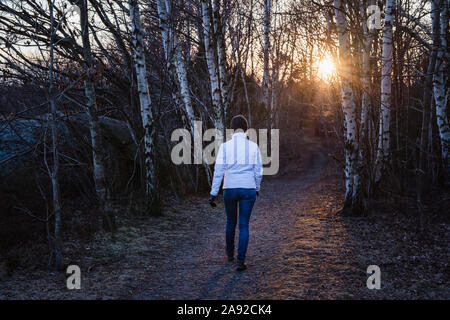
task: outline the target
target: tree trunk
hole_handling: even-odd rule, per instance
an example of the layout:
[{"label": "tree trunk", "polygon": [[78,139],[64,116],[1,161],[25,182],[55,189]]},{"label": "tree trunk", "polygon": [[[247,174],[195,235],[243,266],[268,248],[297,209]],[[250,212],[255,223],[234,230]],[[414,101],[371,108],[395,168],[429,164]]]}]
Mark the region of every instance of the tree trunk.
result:
[{"label": "tree trunk", "polygon": [[344,207],[344,212],[355,214],[359,214],[361,210],[362,200],[361,185],[359,175],[357,168],[358,152],[357,127],[356,116],[357,118],[356,108],[352,86],[352,80],[350,40],[347,23],[344,11],[344,4],[339,0],[334,0],[334,6],[339,42],[339,54],[341,87],[342,105],[345,123],[345,134],[344,138],[345,142],[345,183],[346,191]]},{"label": "tree trunk", "polygon": [[[186,64],[182,57],[178,42],[178,38],[174,29],[173,30],[171,3],[167,0],[157,0],[157,6],[161,31],[166,58],[169,64],[175,66],[176,76],[180,90],[180,93],[182,97],[184,106],[184,111],[186,112],[192,132],[195,119],[194,109],[192,103],[191,95],[189,89]],[[169,72],[172,72],[171,67],[169,67]]]},{"label": "tree trunk", "polygon": [[263,93],[265,105],[268,111],[271,105],[270,92],[269,88],[270,88],[269,62],[270,48],[270,39],[271,17],[271,0],[264,0],[264,47],[263,52],[264,56],[263,77]]},{"label": "tree trunk", "polygon": [[211,92],[213,107],[215,115],[214,124],[217,129],[223,132],[224,128],[223,107],[221,93],[218,75],[218,65],[215,53],[214,52],[213,42],[211,36],[212,36],[211,23],[211,5],[210,0],[202,0],[202,12],[203,28],[204,38],[205,52],[207,65],[210,81]]},{"label": "tree trunk", "polygon": [[363,37],[361,42],[362,46],[362,74],[361,78],[362,88],[361,113],[361,123],[359,129],[359,136],[358,171],[360,174],[366,185],[366,198],[370,197],[372,179],[373,179],[371,170],[367,170],[372,156],[375,153],[371,149],[370,137],[368,129],[369,125],[369,117],[371,108],[370,93],[371,82],[370,71],[370,54],[373,38],[372,32],[368,29],[367,22],[367,17],[365,11],[365,5],[363,0],[360,1],[360,13],[363,20]]},{"label": "tree trunk", "polygon": [[395,0],[386,0],[385,19],[383,30],[382,46],[381,77],[381,108],[379,122],[379,135],[377,157],[377,168],[375,182],[380,180],[388,162],[390,157],[390,131],[391,109],[391,97],[392,81],[391,77],[392,69],[392,42],[393,34],[392,30],[393,22],[393,13],[396,2]]},{"label": "tree trunk", "polygon": [[[446,60],[444,57],[447,52],[448,18],[449,4],[447,0],[433,0],[435,8],[439,8],[439,1],[441,5],[440,8],[441,9],[440,16],[440,42],[437,55],[436,64],[436,70],[433,77],[433,90],[435,102],[437,126],[438,126],[441,145],[441,155],[444,169],[447,179],[450,174],[450,130],[447,113],[447,108],[449,92],[446,92],[445,84],[448,79],[448,75],[445,74],[446,66]],[[447,183],[450,180],[446,179]]]},{"label": "tree trunk", "polygon": [[[61,214],[60,191],[60,186],[58,177],[59,167],[58,142],[57,121],[57,114],[55,98],[53,73],[54,59],[54,32],[55,34],[54,25],[54,0],[50,0],[50,17],[51,21],[50,48],[49,77],[49,96],[51,112],[51,126],[52,144],[53,166],[53,171],[48,167],[52,183],[53,205],[53,212],[55,219],[53,242],[51,257],[54,256],[55,268],[59,270],[62,266],[62,261],[61,228]],[[46,158],[45,161],[47,163]]]},{"label": "tree trunk", "polygon": [[250,129],[252,125],[252,119],[251,108],[248,91],[245,77],[245,73],[243,69],[241,64],[239,62],[239,71],[241,75],[242,84],[244,89],[245,99],[247,107],[248,117],[248,123]]},{"label": "tree trunk", "polygon": [[144,159],[145,175],[146,179],[145,184],[145,191],[147,199],[147,208],[151,213],[156,215],[160,213],[160,208],[157,187],[156,166],[155,159],[156,149],[155,145],[156,141],[156,131],[151,99],[146,74],[146,66],[145,55],[139,8],[137,0],[129,0],[130,15],[132,30],[132,39],[134,51],[134,59],[137,81],[138,92],[140,103],[142,121],[144,132]]},{"label": "tree trunk", "polygon": [[228,78],[227,68],[226,53],[224,34],[224,26],[220,14],[220,0],[213,0],[213,18],[214,32],[216,43],[217,48],[218,66],[220,86],[221,95],[223,106],[223,112],[224,122],[227,118],[227,113],[229,106],[230,99],[229,95]]},{"label": "tree trunk", "polygon": [[83,66],[85,77],[84,81],[85,93],[87,100],[86,108],[89,120],[89,124],[91,139],[93,162],[93,173],[96,192],[103,212],[104,220],[104,227],[109,231],[115,231],[115,221],[110,200],[110,196],[105,175],[106,159],[105,150],[100,130],[101,129],[97,114],[97,109],[95,89],[94,85],[91,79],[93,75],[94,66],[89,38],[88,15],[87,0],[81,0],[78,2],[80,9],[80,23],[84,57]]},{"label": "tree trunk", "polygon": [[[364,144],[367,136],[367,132],[369,115],[369,111],[371,107],[370,102],[370,94],[369,94],[371,85],[370,76],[370,53],[372,42],[372,35],[368,29],[366,19],[364,1],[360,1],[360,12],[364,20],[363,23],[362,58],[362,85],[363,93],[362,91],[361,114],[360,139],[360,143]],[[361,150],[365,149],[361,145]]]},{"label": "tree trunk", "polygon": [[[159,17],[161,32],[166,59],[169,65],[168,69],[171,74],[175,68],[176,77],[184,106],[184,112],[188,118],[186,122],[192,135],[194,135],[194,131],[195,115],[190,92],[189,87],[186,64],[182,57],[179,47],[178,38],[176,32],[173,27],[173,21],[172,10],[170,0],[157,0],[157,8]],[[209,166],[205,163],[203,163],[208,180],[212,174]]]},{"label": "tree trunk", "polygon": [[419,165],[421,169],[425,169],[426,158],[428,150],[428,146],[431,142],[428,138],[429,132],[429,128],[431,104],[433,85],[433,76],[435,71],[437,54],[439,42],[439,8],[438,8],[435,0],[431,0],[432,39],[432,44],[429,56],[429,61],[426,75],[425,76],[425,83],[423,99],[422,103],[423,105],[421,136],[419,156]]}]

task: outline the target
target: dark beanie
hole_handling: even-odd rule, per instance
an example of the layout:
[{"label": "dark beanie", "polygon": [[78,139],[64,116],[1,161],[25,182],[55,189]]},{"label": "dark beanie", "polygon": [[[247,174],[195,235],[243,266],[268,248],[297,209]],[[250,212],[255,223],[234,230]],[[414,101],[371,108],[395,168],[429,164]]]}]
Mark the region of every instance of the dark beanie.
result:
[{"label": "dark beanie", "polygon": [[237,115],[233,117],[231,121],[231,128],[236,131],[236,130],[241,129],[245,132],[247,131],[248,127],[248,123],[245,117],[241,115]]}]

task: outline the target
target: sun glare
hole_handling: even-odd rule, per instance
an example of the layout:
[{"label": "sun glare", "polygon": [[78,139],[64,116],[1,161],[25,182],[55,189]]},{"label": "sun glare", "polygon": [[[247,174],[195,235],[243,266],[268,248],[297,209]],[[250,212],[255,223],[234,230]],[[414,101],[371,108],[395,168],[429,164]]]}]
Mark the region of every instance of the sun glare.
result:
[{"label": "sun glare", "polygon": [[318,77],[323,80],[330,80],[330,79],[333,75],[335,71],[335,66],[332,60],[328,58],[325,58],[317,62],[318,70]]}]

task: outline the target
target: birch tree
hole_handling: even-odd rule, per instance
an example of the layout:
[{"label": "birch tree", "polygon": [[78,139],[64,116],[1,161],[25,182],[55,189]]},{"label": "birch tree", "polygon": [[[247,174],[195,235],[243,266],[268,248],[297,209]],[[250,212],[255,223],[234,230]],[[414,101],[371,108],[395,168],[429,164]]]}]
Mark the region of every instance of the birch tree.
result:
[{"label": "birch tree", "polygon": [[379,130],[377,158],[377,168],[375,180],[376,182],[380,180],[381,176],[390,157],[390,132],[391,110],[391,97],[392,81],[391,77],[392,71],[392,42],[393,34],[392,30],[393,24],[393,14],[396,3],[395,0],[386,0],[385,17],[383,30],[382,43],[381,74],[381,104],[379,122]]},{"label": "birch tree", "polygon": [[214,35],[214,39],[216,40],[218,67],[219,80],[221,96],[223,107],[223,117],[225,122],[227,118],[227,111],[229,107],[229,102],[230,98],[229,95],[227,65],[226,56],[226,52],[224,34],[224,22],[222,21],[222,17],[220,13],[220,0],[213,0],[213,15]]},{"label": "birch tree", "polygon": [[446,175],[450,174],[450,129],[448,119],[448,112],[447,108],[449,95],[449,90],[447,87],[447,93],[445,84],[448,80],[448,73],[446,73],[447,64],[445,56],[447,52],[448,22],[449,6],[448,0],[432,0],[432,10],[440,10],[439,22],[436,18],[432,20],[434,24],[439,23],[439,29],[440,41],[437,54],[436,65],[436,70],[433,76],[433,91],[436,108],[436,116],[441,145],[441,155],[444,168]]},{"label": "birch tree", "polygon": [[173,21],[171,4],[171,0],[157,0],[157,7],[161,32],[162,40],[169,71],[170,73],[174,65],[177,80],[180,89],[180,93],[182,97],[185,111],[188,117],[190,127],[192,132],[194,127],[195,115],[190,92],[188,80],[186,64],[182,57],[181,51],[179,47],[178,37],[173,27]]},{"label": "birch tree", "polygon": [[376,155],[376,150],[372,150],[373,145],[372,140],[375,136],[373,132],[374,128],[372,120],[370,116],[372,106],[370,96],[371,87],[370,56],[374,35],[373,29],[369,29],[367,19],[368,19],[366,10],[367,6],[367,2],[365,0],[361,0],[359,4],[359,13],[362,20],[362,38],[360,42],[361,46],[362,63],[361,64],[361,88],[362,86],[360,125],[359,128],[359,138],[358,171],[360,174],[361,183],[364,184],[367,198],[369,198],[371,190],[374,171],[373,173],[370,166],[373,162],[372,156]]},{"label": "birch tree", "polygon": [[157,183],[155,157],[157,152],[155,146],[156,134],[154,117],[152,107],[152,103],[147,81],[145,53],[143,39],[143,32],[141,26],[140,12],[137,0],[129,0],[129,11],[131,20],[133,49],[134,49],[134,65],[136,73],[138,92],[140,104],[141,115],[144,132],[144,152],[145,188],[147,206],[151,213],[155,214],[159,214],[159,200],[157,190]]},{"label": "birch tree", "polygon": [[344,139],[345,151],[345,184],[346,190],[345,197],[344,210],[349,209],[352,213],[360,209],[361,194],[360,185],[359,174],[357,170],[358,144],[357,136],[356,107],[352,86],[351,53],[349,32],[345,14],[345,8],[341,0],[334,0],[334,10],[336,21],[339,45],[339,56],[341,87],[342,106],[344,115],[345,127]]},{"label": "birch tree", "polygon": [[211,26],[211,5],[210,0],[202,0],[201,7],[202,5],[203,36],[205,48],[205,52],[208,72],[210,81],[210,85],[212,101],[214,111],[215,115],[215,126],[218,130],[223,131],[224,129],[224,123],[222,98],[220,88],[218,73],[218,65],[215,53],[214,52],[213,34]]},{"label": "birch tree", "polygon": [[45,161],[50,174],[52,184],[53,206],[53,213],[55,221],[53,240],[53,251],[50,257],[54,256],[55,267],[59,270],[62,266],[62,256],[61,233],[61,207],[60,198],[59,169],[58,141],[57,122],[57,112],[56,107],[53,69],[54,63],[54,34],[55,30],[54,11],[54,0],[49,2],[50,8],[50,43],[49,50],[50,48],[49,67],[49,98],[51,113],[51,124],[52,146],[53,166],[50,170],[45,157]]},{"label": "birch tree", "polygon": [[88,7],[88,0],[79,0],[76,2],[80,9],[80,22],[83,53],[84,89],[87,101],[86,106],[86,110],[88,115],[91,140],[93,163],[93,175],[96,192],[104,215],[105,224],[110,232],[115,230],[115,225],[111,202],[111,197],[106,179],[106,160],[105,147],[103,141],[99,119],[97,113],[97,108],[95,88],[92,78],[94,70],[94,62],[92,54],[89,36]]},{"label": "birch tree", "polygon": [[[191,134],[194,135],[195,123],[195,111],[192,102],[186,64],[183,59],[176,30],[174,30],[174,25],[171,1],[169,0],[157,0],[157,7],[162,38],[166,61],[167,61],[169,73],[176,79],[183,102],[184,107],[184,111],[188,117],[187,121]],[[208,181],[210,181],[211,171],[209,166],[203,162]]]},{"label": "birch tree", "polygon": [[263,53],[264,57],[263,66],[263,93],[265,105],[268,110],[271,104],[270,93],[270,76],[269,72],[270,46],[270,39],[271,17],[271,0],[264,0],[264,44]]}]

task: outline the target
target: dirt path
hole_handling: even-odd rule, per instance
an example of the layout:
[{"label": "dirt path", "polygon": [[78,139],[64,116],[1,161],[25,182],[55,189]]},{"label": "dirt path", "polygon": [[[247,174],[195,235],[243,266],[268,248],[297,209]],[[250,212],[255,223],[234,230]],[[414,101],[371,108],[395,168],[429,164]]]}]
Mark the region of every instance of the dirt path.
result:
[{"label": "dirt path", "polygon": [[[257,200],[250,220],[250,239],[247,255],[248,271],[236,272],[234,263],[227,262],[224,250],[226,217],[222,203],[212,209],[203,196],[167,201],[162,217],[139,217],[121,214],[120,228],[114,241],[105,232],[98,232],[84,242],[75,236],[64,240],[65,261],[80,266],[82,273],[82,290],[68,290],[66,286],[66,274],[51,272],[45,268],[46,254],[37,257],[41,263],[16,269],[5,281],[0,281],[0,299],[418,299],[449,298],[449,254],[448,245],[450,230],[448,219],[430,215],[427,224],[427,236],[422,240],[415,230],[418,221],[413,214],[403,213],[392,207],[387,210],[379,209],[368,217],[344,217],[335,213],[341,207],[343,195],[341,171],[331,163],[318,143],[310,143],[304,146],[300,159],[284,167],[284,173],[276,177],[264,177],[260,196]],[[382,271],[382,290],[367,290],[367,267],[372,264],[379,265]],[[30,246],[29,252],[46,252]]]},{"label": "dirt path", "polygon": [[[224,228],[226,220],[222,208],[200,229],[198,238],[180,248],[165,260],[159,273],[155,274],[148,282],[153,284],[134,294],[134,299],[258,299],[343,298],[349,286],[338,277],[347,272],[355,272],[349,253],[349,247],[344,226],[328,215],[338,204],[336,198],[339,194],[334,184],[328,179],[327,160],[322,151],[314,145],[309,145],[305,153],[310,153],[310,158],[302,166],[292,168],[288,174],[264,182],[261,194],[257,201],[250,220],[250,236],[247,260],[249,269],[244,272],[235,272],[235,263],[226,262],[224,251]],[[365,279],[361,277],[361,286],[365,284]]]}]

